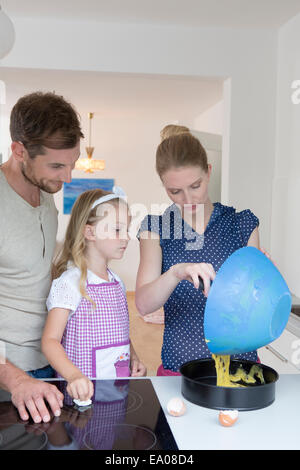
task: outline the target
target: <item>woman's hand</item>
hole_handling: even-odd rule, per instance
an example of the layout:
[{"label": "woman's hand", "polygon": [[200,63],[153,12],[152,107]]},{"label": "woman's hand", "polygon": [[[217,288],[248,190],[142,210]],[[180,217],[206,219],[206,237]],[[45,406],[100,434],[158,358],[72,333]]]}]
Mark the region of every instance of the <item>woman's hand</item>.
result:
[{"label": "woman's hand", "polygon": [[131,359],[130,363],[131,373],[131,377],[142,377],[146,376],[147,370],[143,363],[141,362],[137,356],[132,358]]},{"label": "woman's hand", "polygon": [[94,388],[93,384],[90,379],[82,374],[78,374],[68,380],[67,391],[72,398],[74,399],[78,399],[82,401],[85,401],[91,398],[94,392]]},{"label": "woman's hand", "polygon": [[174,265],[171,269],[175,277],[180,280],[187,280],[193,284],[196,289],[200,287],[199,277],[203,280],[204,288],[203,294],[207,297],[210,287],[211,281],[213,281],[216,275],[215,271],[212,265],[207,263],[182,263]]}]

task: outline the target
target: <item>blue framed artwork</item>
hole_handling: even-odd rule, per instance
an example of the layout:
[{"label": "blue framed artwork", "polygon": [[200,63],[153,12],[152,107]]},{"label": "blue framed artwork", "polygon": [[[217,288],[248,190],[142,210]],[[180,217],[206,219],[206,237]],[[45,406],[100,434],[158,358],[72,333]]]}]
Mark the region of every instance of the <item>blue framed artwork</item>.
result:
[{"label": "blue framed artwork", "polygon": [[71,183],[64,183],[63,192],[64,193],[63,200],[63,214],[70,214],[74,203],[78,196],[83,192],[87,190],[96,189],[102,189],[106,191],[112,191],[114,184],[114,179],[101,179],[79,178],[74,178]]}]

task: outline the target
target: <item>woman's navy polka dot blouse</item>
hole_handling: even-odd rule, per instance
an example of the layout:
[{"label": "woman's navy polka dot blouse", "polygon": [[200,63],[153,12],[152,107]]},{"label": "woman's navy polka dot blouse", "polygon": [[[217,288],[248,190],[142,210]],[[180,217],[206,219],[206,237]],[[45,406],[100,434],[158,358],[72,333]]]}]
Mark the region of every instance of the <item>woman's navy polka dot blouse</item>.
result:
[{"label": "woman's navy polka dot blouse", "polygon": [[[248,209],[238,213],[233,207],[224,206],[220,203],[215,203],[214,208],[204,234],[200,235],[196,232],[182,219],[180,211],[174,203],[161,216],[151,215],[146,216],[142,222],[138,237],[141,231],[153,231],[159,234],[162,253],[162,273],[166,272],[171,266],[180,263],[198,263],[203,262],[212,264],[216,272],[227,258],[236,250],[247,245],[251,233],[259,224],[258,218]],[[165,320],[165,325],[162,352],[162,363],[164,368],[177,371],[182,364],[195,359],[211,357],[204,338],[203,322],[206,299],[201,290],[196,288],[188,281],[183,280],[176,287],[164,306]],[[235,358],[257,361],[257,352],[252,352],[231,356]]]}]

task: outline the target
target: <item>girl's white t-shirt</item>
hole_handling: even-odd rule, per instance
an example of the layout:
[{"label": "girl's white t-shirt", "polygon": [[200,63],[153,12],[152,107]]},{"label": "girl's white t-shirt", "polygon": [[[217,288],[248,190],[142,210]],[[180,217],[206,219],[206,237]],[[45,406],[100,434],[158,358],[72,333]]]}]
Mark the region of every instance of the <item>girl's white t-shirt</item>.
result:
[{"label": "girl's white t-shirt", "polygon": [[[80,303],[82,296],[79,289],[80,273],[79,268],[72,266],[67,269],[59,278],[53,280],[49,294],[46,303],[48,311],[54,308],[62,308],[71,310],[70,315],[74,313]],[[88,284],[98,284],[110,282],[115,280],[119,282],[126,296],[126,289],[124,284],[118,275],[117,275],[111,271],[107,271],[109,281],[103,279],[88,269],[87,276]]]}]

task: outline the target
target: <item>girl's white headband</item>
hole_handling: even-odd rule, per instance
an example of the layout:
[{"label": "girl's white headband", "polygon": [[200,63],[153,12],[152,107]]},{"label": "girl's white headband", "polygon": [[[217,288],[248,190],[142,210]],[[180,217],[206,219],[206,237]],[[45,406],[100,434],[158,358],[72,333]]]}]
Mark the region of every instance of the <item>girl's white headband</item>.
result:
[{"label": "girl's white headband", "polygon": [[97,206],[98,205],[111,200],[116,199],[121,199],[127,202],[127,197],[125,193],[121,187],[115,186],[113,188],[113,193],[103,196],[96,200],[91,207],[91,210]]}]

